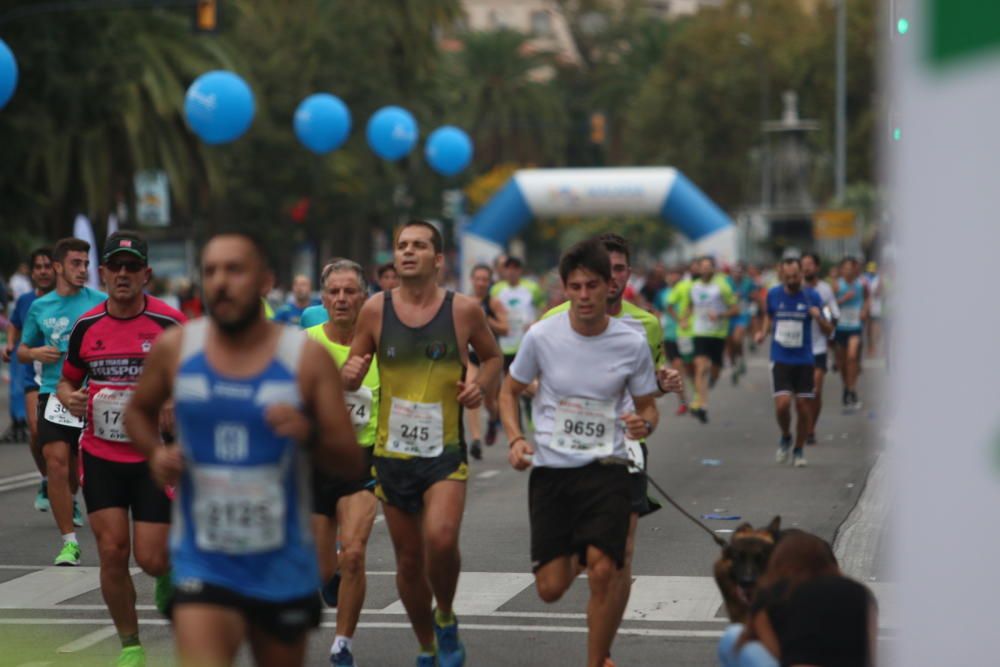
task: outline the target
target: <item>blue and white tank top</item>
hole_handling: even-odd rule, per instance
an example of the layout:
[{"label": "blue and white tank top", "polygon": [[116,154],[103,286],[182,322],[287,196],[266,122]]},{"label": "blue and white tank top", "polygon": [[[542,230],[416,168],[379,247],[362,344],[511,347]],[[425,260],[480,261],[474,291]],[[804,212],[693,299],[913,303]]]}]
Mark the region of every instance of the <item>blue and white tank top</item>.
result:
[{"label": "blue and white tank top", "polygon": [[294,327],[283,328],[274,357],[263,372],[249,379],[223,376],[209,365],[203,349],[209,320],[201,319],[184,326],[180,365],[174,388],[176,428],[185,459],[185,468],[175,498],[171,531],[171,555],[175,585],[183,589],[206,583],[223,587],[248,597],[279,603],[314,593],[319,583],[317,560],[309,525],[310,509],[308,462],[296,441],[275,435],[264,418],[267,407],[280,402],[300,406],[302,401],[297,378],[300,357],[307,335]]},{"label": "blue and white tank top", "polygon": [[860,279],[848,283],[842,277],[838,280],[837,297],[839,301],[849,290],[854,290],[854,296],[840,305],[840,317],[836,326],[837,331],[853,332],[862,330],[861,314],[864,302],[864,286]]}]

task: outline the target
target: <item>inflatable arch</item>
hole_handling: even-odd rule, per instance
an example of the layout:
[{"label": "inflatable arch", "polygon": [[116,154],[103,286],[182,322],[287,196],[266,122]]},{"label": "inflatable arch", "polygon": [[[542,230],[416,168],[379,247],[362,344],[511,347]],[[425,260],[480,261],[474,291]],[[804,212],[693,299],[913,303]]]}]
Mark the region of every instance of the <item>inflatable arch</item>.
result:
[{"label": "inflatable arch", "polygon": [[733,261],[735,251],[734,224],[720,208],[678,170],[670,167],[637,167],[629,168],[528,169],[518,171],[504,187],[494,195],[461,232],[462,279],[464,287],[472,267],[478,263],[489,263],[502,252],[505,244],[534,218],[564,216],[656,215],[673,225],[692,243],[696,254],[712,254],[721,260]]}]

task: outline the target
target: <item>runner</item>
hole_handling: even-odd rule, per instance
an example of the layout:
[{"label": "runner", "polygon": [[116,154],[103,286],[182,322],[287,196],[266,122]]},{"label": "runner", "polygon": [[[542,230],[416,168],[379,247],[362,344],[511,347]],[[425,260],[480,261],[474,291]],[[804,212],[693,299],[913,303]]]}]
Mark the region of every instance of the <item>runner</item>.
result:
[{"label": "runner", "polygon": [[380,291],[388,291],[394,289],[399,286],[400,282],[399,276],[392,261],[378,267],[377,272],[377,280]]},{"label": "runner", "polygon": [[858,398],[856,385],[860,367],[863,323],[869,307],[869,298],[867,290],[859,276],[859,263],[855,258],[847,257],[841,261],[836,291],[837,303],[840,308],[840,317],[837,323],[835,336],[838,365],[843,381],[842,402],[845,410],[856,411],[860,409],[862,404]]},{"label": "runner", "polygon": [[667,271],[666,284],[656,297],[656,309],[662,313],[663,343],[664,350],[668,364],[681,376],[681,388],[678,394],[679,403],[677,415],[684,415],[688,410],[686,393],[683,380],[685,373],[685,364],[678,343],[678,321],[671,313],[670,298],[674,288],[683,280],[683,269],[676,267],[672,267]]},{"label": "runner", "polygon": [[[372,452],[379,415],[379,379],[377,363],[374,358],[359,390],[344,395],[358,441],[364,451],[366,474],[361,480],[333,479],[318,472],[314,474],[312,528],[316,539],[321,579],[325,583],[320,592],[327,604],[338,608],[335,637],[331,647],[330,663],[336,667],[354,667],[353,640],[366,594],[365,562],[367,545],[376,515],[377,500],[374,494],[374,480],[371,474]],[[324,346],[339,368],[347,360],[359,313],[367,297],[367,286],[362,267],[350,260],[339,259],[325,266],[321,275],[322,298],[330,320],[306,330],[307,335]]]},{"label": "runner", "polygon": [[[185,322],[183,314],[142,291],[152,278],[146,242],[134,232],[116,232],[106,240],[101,269],[102,280],[109,290],[108,300],[83,314],[72,330],[56,396],[75,417],[86,419],[80,443],[82,462],[80,475],[89,521],[98,545],[101,590],[123,648],[117,663],[118,667],[137,667],[145,664],[145,653],[139,639],[139,628],[135,605],[136,593],[129,570],[130,552],[134,552],[136,564],[156,579],[156,605],[164,612],[170,591],[167,545],[171,510],[169,496],[152,481],[146,459],[132,447],[122,423],[122,414],[131,397],[152,343],[164,329]],[[169,413],[161,421],[164,432],[172,435]],[[130,509],[133,521],[131,548],[129,522]]]},{"label": "runner", "polygon": [[507,310],[508,318],[508,333],[498,339],[504,356],[504,371],[508,369],[511,364],[526,330],[538,319],[540,312],[547,298],[538,284],[531,280],[523,278],[523,262],[519,258],[511,256],[506,259],[504,266],[505,279],[494,284],[490,291],[490,296],[498,299]]},{"label": "runner", "polygon": [[62,547],[54,562],[62,567],[79,565],[81,553],[74,527],[84,525],[75,497],[78,487],[76,451],[83,421],[69,413],[55,395],[71,330],[79,316],[106,299],[106,294],[87,287],[90,243],[74,238],[64,238],[54,246],[52,264],[56,277],[56,285],[53,291],[36,299],[27,312],[18,357],[24,363],[41,363],[41,380],[38,398],[38,443],[44,457],[48,480],[47,489],[53,517],[62,537]]},{"label": "runner", "polygon": [[[700,275],[700,261],[696,259],[691,261],[688,275],[676,283],[671,290],[667,300],[666,311],[667,315],[677,321],[677,346],[685,376],[693,383],[695,379],[693,329],[693,321],[689,314],[691,287]],[[691,405],[677,409],[677,414],[681,415],[697,406]]]},{"label": "runner", "polygon": [[[31,280],[35,289],[22,295],[18,298],[8,326],[8,341],[4,353],[4,360],[18,359],[17,351],[28,310],[35,300],[51,291],[55,284],[55,276],[52,266],[52,251],[48,248],[40,248],[32,252],[30,259]],[[50,506],[47,490],[47,482],[45,460],[38,442],[38,413],[37,415],[39,380],[37,373],[41,366],[37,363],[19,363],[18,367],[22,375],[26,417],[29,433],[28,441],[33,460],[42,478],[34,500],[34,508],[39,511],[48,511]]]},{"label": "runner", "polygon": [[[308,528],[308,464],[297,442],[306,443],[312,461],[345,478],[361,477],[363,458],[350,423],[336,366],[328,353],[299,330],[265,321],[261,299],[271,282],[263,246],[242,231],[213,236],[202,251],[201,272],[208,317],[165,332],[151,349],[133,398],[126,409],[125,426],[135,448],[148,459],[152,476],[160,486],[178,484],[170,542],[175,587],[172,614],[179,663],[186,665],[231,665],[245,639],[258,665],[303,665],[307,632],[319,623],[320,605],[316,592],[319,580],[315,546]],[[179,444],[161,443],[159,414],[173,397]]]},{"label": "runner", "polygon": [[[816,320],[812,324],[812,346],[815,364],[814,379],[815,396],[811,410],[812,424],[806,439],[806,444],[813,445],[817,443],[815,433],[822,406],[823,388],[828,367],[829,335],[822,332]],[[805,286],[816,291],[821,300],[824,318],[835,325],[840,316],[840,312],[834,292],[828,283],[820,279],[821,260],[816,253],[806,253],[802,256],[801,263]]]},{"label": "runner", "polygon": [[866,266],[866,271],[864,277],[865,284],[869,295],[869,310],[866,322],[867,357],[872,358],[878,355],[882,339],[882,316],[883,294],[881,275],[878,271],[878,264],[874,261],[869,261]]},{"label": "runner", "polygon": [[[492,270],[487,264],[479,264],[472,269],[471,276],[474,297],[478,300],[486,316],[488,325],[495,336],[507,335],[508,330],[506,309],[499,299],[490,295],[490,285],[492,278]],[[488,425],[485,441],[486,446],[491,446],[495,443],[499,422],[499,415],[497,403],[498,386],[485,392],[484,401],[488,416]],[[479,408],[467,409],[468,424],[471,440],[469,450],[471,456],[478,460],[482,458],[482,426]],[[479,360],[474,353],[470,351],[466,379],[467,383],[475,382],[479,371]]]},{"label": "runner", "polygon": [[[584,567],[587,571],[591,594],[588,606],[588,666],[595,667],[611,666],[610,649],[628,601],[627,547],[632,500],[625,437],[638,441],[650,436],[658,421],[656,406],[657,381],[647,341],[634,328],[606,313],[612,279],[611,261],[602,243],[596,239],[575,245],[563,255],[559,268],[571,306],[536,325],[528,332],[501,391],[501,412],[510,447],[509,460],[514,468],[521,471],[533,465],[529,486],[529,509],[531,524],[531,557],[538,595],[548,604],[561,598]],[[540,385],[534,399],[536,420],[533,445],[521,431],[517,398],[537,379]],[[621,411],[627,395],[634,401],[635,411]]]},{"label": "runner", "polygon": [[[456,667],[465,663],[465,650],[458,636],[458,624],[452,607],[461,564],[458,544],[468,473],[461,410],[481,405],[485,388],[494,386],[501,367],[500,351],[478,301],[437,287],[438,273],[444,261],[441,233],[427,221],[413,220],[397,229],[394,239],[395,262],[402,284],[392,291],[375,294],[362,308],[349,360],[342,370],[348,390],[358,389],[373,355],[377,352],[381,391],[381,406],[374,455],[377,486],[397,560],[397,587],[420,646],[418,666]],[[469,344],[481,362],[476,382],[463,382]],[[432,611],[432,594],[438,608]]]},{"label": "runner", "polygon": [[299,326],[303,312],[311,306],[320,305],[320,301],[312,296],[312,284],[310,278],[304,275],[296,275],[292,284],[292,300],[284,304],[275,312],[274,321],[294,326]]},{"label": "runner", "polygon": [[750,264],[747,268],[747,275],[753,284],[754,288],[748,308],[750,319],[749,345],[751,352],[756,352],[756,335],[761,330],[763,309],[761,305],[766,298],[766,294],[767,290],[763,288],[760,266]]},{"label": "runner", "polygon": [[[814,396],[814,363],[811,322],[817,324],[824,335],[828,335],[834,328],[822,315],[822,300],[818,293],[802,284],[802,270],[799,258],[787,258],[782,261],[780,274],[784,284],[769,289],[764,319],[765,329],[756,336],[759,345],[769,333],[773,333],[771,349],[771,372],[776,416],[781,432],[776,458],[779,464],[787,462],[791,450],[794,467],[803,467],[807,465],[803,450],[807,435],[813,423],[811,409]],[[791,433],[791,407],[793,393],[795,398],[796,432],[794,442]]]},{"label": "runner", "polygon": [[691,284],[688,314],[693,320],[692,326],[694,335],[695,399],[690,412],[703,423],[708,423],[708,396],[710,388],[714,386],[721,372],[729,319],[740,311],[737,299],[725,277],[716,273],[715,260],[710,257],[703,257],[700,261],[699,279]]},{"label": "runner", "polygon": [[744,354],[744,341],[751,322],[750,306],[755,296],[756,286],[752,279],[746,274],[745,266],[741,263],[736,263],[727,277],[731,289],[738,299],[739,311],[730,319],[727,343],[728,354],[732,368],[732,385],[737,385],[741,376],[746,374],[747,370]]}]

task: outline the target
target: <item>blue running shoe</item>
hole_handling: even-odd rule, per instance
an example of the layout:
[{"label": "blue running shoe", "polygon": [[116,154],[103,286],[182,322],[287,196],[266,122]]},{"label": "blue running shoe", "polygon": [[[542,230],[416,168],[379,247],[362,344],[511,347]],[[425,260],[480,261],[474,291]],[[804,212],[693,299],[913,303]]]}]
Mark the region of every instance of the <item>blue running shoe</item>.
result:
[{"label": "blue running shoe", "polygon": [[435,655],[426,653],[420,653],[417,658],[416,663],[416,667],[438,667],[436,657]]},{"label": "blue running shoe", "polygon": [[320,595],[323,602],[328,608],[336,608],[338,603],[339,591],[341,580],[341,574],[337,570],[329,581],[320,588]]},{"label": "blue running shoe", "polygon": [[439,667],[464,667],[466,654],[464,647],[458,636],[458,623],[456,617],[450,625],[438,625],[437,616],[435,612],[434,629],[437,643]]},{"label": "blue running shoe", "polygon": [[74,500],[73,509],[73,519],[72,519],[74,526],[78,527],[82,527],[84,523],[83,517],[76,500]]},{"label": "blue running shoe", "polygon": [[50,510],[50,502],[47,493],[47,482],[44,478],[41,482],[34,501],[34,507],[37,511],[46,512]]},{"label": "blue running shoe", "polygon": [[330,655],[330,663],[332,667],[357,667],[357,665],[350,650],[346,646],[342,646],[339,652]]}]

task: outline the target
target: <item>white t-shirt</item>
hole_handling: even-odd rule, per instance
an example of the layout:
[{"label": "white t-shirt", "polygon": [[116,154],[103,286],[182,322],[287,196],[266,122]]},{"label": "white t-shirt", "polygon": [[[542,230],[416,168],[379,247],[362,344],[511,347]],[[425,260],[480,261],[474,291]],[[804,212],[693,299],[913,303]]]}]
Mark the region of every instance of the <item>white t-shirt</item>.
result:
[{"label": "white t-shirt", "polygon": [[[840,312],[836,297],[830,285],[826,281],[820,280],[813,289],[818,293],[821,299],[824,309],[829,309],[829,313],[824,313],[829,319],[839,319]],[[812,328],[811,337],[813,354],[825,354],[828,350],[828,342],[827,337],[823,333],[815,319],[813,319],[811,324]]]},{"label": "white t-shirt", "polygon": [[[538,377],[540,386],[532,402],[534,425],[534,467],[568,468],[581,467],[606,456],[627,457],[619,408],[624,395],[645,396],[657,394],[657,386],[652,360],[645,337],[631,326],[611,317],[604,332],[595,336],[583,336],[572,329],[567,311],[538,322],[526,333],[510,371],[511,377],[525,385]],[[564,438],[567,423],[576,430],[576,437]]]}]

